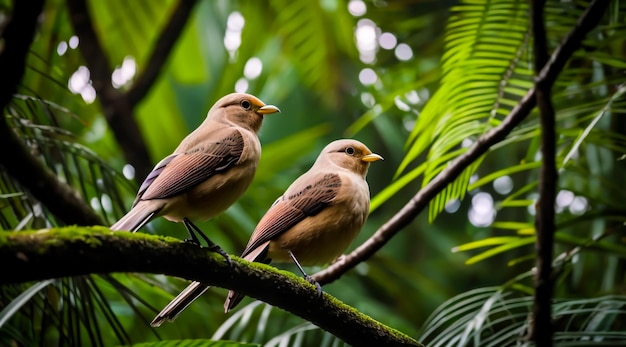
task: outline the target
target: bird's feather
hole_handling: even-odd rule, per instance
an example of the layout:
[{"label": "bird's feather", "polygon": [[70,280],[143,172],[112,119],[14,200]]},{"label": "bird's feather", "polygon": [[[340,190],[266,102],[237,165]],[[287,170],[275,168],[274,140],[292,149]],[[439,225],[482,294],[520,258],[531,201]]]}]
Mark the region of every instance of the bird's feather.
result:
[{"label": "bird's feather", "polygon": [[[341,186],[341,179],[338,174],[328,173],[316,179],[307,179],[306,182],[314,182],[301,189],[288,189],[286,194],[279,198],[265,214],[256,227],[246,248],[242,254],[244,258],[250,253],[255,251],[258,247],[274,239],[282,233],[288,230],[307,217],[316,215],[332,203],[333,200],[337,195]],[[297,186],[298,181],[293,185]]]},{"label": "bird's feather", "polygon": [[153,327],[157,327],[166,321],[172,321],[188,306],[198,297],[211,287],[202,283],[194,281],[189,285],[157,315],[150,324]]},{"label": "bird's feather", "polygon": [[[140,200],[163,199],[179,194],[217,174],[225,172],[239,161],[244,147],[243,137],[237,129],[231,128],[221,140],[204,143],[185,152],[173,154],[161,161],[148,176],[140,188],[135,204]],[[181,180],[182,175],[185,179]]]}]

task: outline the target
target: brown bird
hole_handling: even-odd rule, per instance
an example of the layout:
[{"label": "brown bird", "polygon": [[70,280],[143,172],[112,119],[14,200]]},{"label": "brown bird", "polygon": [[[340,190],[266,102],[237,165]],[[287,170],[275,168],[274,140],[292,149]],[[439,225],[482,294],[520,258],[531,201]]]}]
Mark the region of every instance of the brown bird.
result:
[{"label": "brown bird", "polygon": [[225,252],[211,242],[191,221],[200,221],[209,219],[223,212],[241,196],[252,182],[261,153],[261,146],[257,135],[265,115],[281,111],[273,105],[267,105],[253,95],[238,93],[232,93],[221,98],[212,106],[202,124],[185,138],[172,154],[160,161],[140,186],[138,193],[130,211],[112,226],[111,230],[123,230],[136,231],[155,218],[161,216],[170,221],[183,222],[192,240],[199,244],[196,232],[212,247],[229,259]]},{"label": "brown bird", "polygon": [[[368,216],[370,200],[369,188],[365,178],[370,163],[383,159],[380,155],[373,153],[361,142],[349,139],[333,141],[324,148],[312,167],[289,186],[283,195],[276,200],[257,225],[242,255],[248,261],[268,263],[272,261],[279,262],[295,262],[306,279],[315,284],[320,295],[321,287],[303,271],[301,265],[321,265],[329,263],[341,255],[360,231]],[[150,324],[157,327],[167,320],[173,321],[190,303],[210,287],[200,282],[193,282],[164,308]],[[224,306],[226,313],[240,302],[244,296],[230,290]]]}]

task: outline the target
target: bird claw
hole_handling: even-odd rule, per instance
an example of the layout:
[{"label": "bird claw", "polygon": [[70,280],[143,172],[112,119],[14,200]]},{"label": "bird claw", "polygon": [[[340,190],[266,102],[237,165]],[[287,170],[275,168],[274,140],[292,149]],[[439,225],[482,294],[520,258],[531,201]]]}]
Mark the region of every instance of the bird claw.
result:
[{"label": "bird claw", "polygon": [[[186,242],[192,243],[201,247],[202,248],[206,248],[211,251],[220,254],[228,263],[232,269],[233,264],[229,254],[225,252],[222,248],[213,242],[204,234],[200,228],[199,228],[188,219],[184,217],[183,222],[187,230],[190,237],[184,240]],[[199,240],[197,235],[203,238],[203,239],[207,245],[206,247],[203,247]]]},{"label": "bird claw", "polygon": [[187,238],[183,240],[183,242],[195,245],[202,247],[202,246],[198,240],[196,239],[191,238]]},{"label": "bird claw", "polygon": [[225,259],[231,269],[233,267],[233,263],[231,258],[229,254],[222,249],[221,247],[216,244],[212,244],[207,247],[210,251],[220,254]]},{"label": "bird claw", "polygon": [[197,246],[201,247],[199,248],[204,248],[212,252],[218,253],[220,255],[226,260],[230,268],[234,267],[233,266],[233,262],[229,254],[222,249],[221,247],[214,243],[212,243],[206,246],[204,246],[196,239],[191,238],[187,238],[182,241]]},{"label": "bird claw", "polygon": [[321,298],[323,293],[321,286],[314,278],[308,275],[304,276],[305,280],[312,284],[316,287],[317,294],[317,298]]}]

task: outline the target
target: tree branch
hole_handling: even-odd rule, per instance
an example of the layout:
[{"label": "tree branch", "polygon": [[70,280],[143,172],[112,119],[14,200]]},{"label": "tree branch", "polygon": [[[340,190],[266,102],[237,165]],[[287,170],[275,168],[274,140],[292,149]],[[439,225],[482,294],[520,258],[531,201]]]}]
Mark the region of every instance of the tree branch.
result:
[{"label": "tree branch", "polygon": [[268,265],[247,262],[234,256],[232,269],[223,257],[199,247],[173,238],[140,233],[114,232],[102,227],[86,228],[71,227],[38,231],[14,232],[0,232],[0,284],[19,283],[54,278],[116,272],[133,272],[161,274],[199,281],[212,285],[235,290],[291,312],[315,324],[340,338],[350,345],[361,346],[422,346],[417,341],[362,314],[326,293],[319,299],[314,286],[291,272],[280,271]]},{"label": "tree branch", "polygon": [[[12,130],[3,115],[0,120],[0,164],[12,178],[16,180],[32,194],[36,199],[42,203],[57,217],[65,223],[70,224],[91,225],[101,223],[100,218],[82,201],[77,193],[69,186],[61,181],[36,158],[32,155],[28,149]],[[4,42],[4,48],[0,55],[0,75],[3,79],[0,83],[0,109],[4,110],[12,98],[24,74],[28,51],[33,39],[37,26],[37,19],[43,8],[43,0],[35,1],[15,1],[12,18],[2,35]]]},{"label": "tree branch", "polygon": [[[398,232],[413,221],[436,195],[440,193],[448,184],[452,182],[462,173],[465,168],[486,153],[491,146],[505,139],[512,130],[524,120],[536,104],[536,88],[531,88],[511,112],[500,124],[479,138],[477,142],[448,166],[422,189],[397,213],[377,230],[374,235],[340,261],[313,275],[316,280],[322,284],[329,283],[337,279],[350,269],[369,258],[381,248]],[[596,27],[608,5],[610,1],[602,0],[593,0],[580,18],[575,26],[564,39],[562,43],[553,53],[549,61],[544,67],[537,78],[537,83],[541,83],[547,87],[552,86],[568,60],[579,47],[582,40],[590,30]]]},{"label": "tree branch", "polygon": [[27,3],[22,1],[15,1],[13,12],[10,20],[1,34],[2,41],[2,47],[0,50],[0,74],[2,77],[0,85],[0,108],[3,110],[11,100],[24,74],[26,58],[37,27],[37,19],[42,10],[44,1],[42,0],[38,0]]},{"label": "tree branch", "polygon": [[90,76],[99,99],[106,119],[118,143],[123,151],[126,161],[134,167],[137,179],[141,182],[152,169],[152,163],[142,135],[133,115],[133,107],[126,95],[113,87],[111,79],[112,73],[109,62],[93,27],[93,23],[85,0],[68,0],[67,4],[70,21],[76,34],[80,38],[79,48],[90,72]]},{"label": "tree branch", "polygon": [[534,296],[533,315],[529,328],[530,338],[534,340],[538,347],[552,347],[553,332],[551,318],[551,301],[553,290],[553,282],[551,277],[555,223],[554,206],[558,181],[558,174],[556,168],[556,141],[555,116],[551,98],[551,84],[547,84],[539,78],[541,71],[548,59],[546,30],[544,24],[544,12],[545,0],[532,0],[531,5],[531,26],[533,35],[534,51],[536,102],[540,113],[542,166],[540,170],[539,183],[539,196],[535,223],[536,233],[535,251],[536,255],[535,290]]},{"label": "tree branch", "polygon": [[160,34],[158,39],[147,63],[146,67],[127,93],[127,96],[130,104],[135,107],[139,102],[148,92],[160,74],[162,67],[166,62],[173,47],[180,36],[186,24],[192,13],[193,8],[197,2],[196,0],[180,0],[170,19]]},{"label": "tree branch", "polygon": [[94,87],[99,97],[105,117],[128,162],[135,168],[137,180],[141,181],[152,169],[152,163],[140,130],[133,116],[133,110],[150,89],[158,77],[171,51],[178,39],[192,13],[196,0],[180,0],[170,19],[161,32],[148,61],[146,67],[128,92],[124,93],[114,88],[111,82],[111,66],[96,34],[90,14],[85,0],[68,0],[67,4],[70,15],[70,20],[76,33],[80,39],[79,47],[90,71]]}]

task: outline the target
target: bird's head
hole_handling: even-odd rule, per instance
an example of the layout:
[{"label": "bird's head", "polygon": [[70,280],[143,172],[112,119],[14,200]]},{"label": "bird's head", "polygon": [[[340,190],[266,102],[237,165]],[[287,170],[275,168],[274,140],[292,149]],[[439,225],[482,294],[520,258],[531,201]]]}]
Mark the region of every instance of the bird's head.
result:
[{"label": "bird's head", "polygon": [[228,122],[251,130],[256,133],[260,130],[264,115],[280,112],[277,106],[270,105],[266,105],[263,101],[252,95],[244,93],[231,93],[218,100],[208,113],[208,117],[220,117],[220,121]]},{"label": "bird's head", "polygon": [[326,160],[338,166],[349,170],[365,177],[370,163],[379,160],[383,160],[383,157],[377,154],[372,152],[369,148],[359,141],[351,139],[343,139],[330,142],[322,151],[316,162],[316,165],[323,164]]}]

